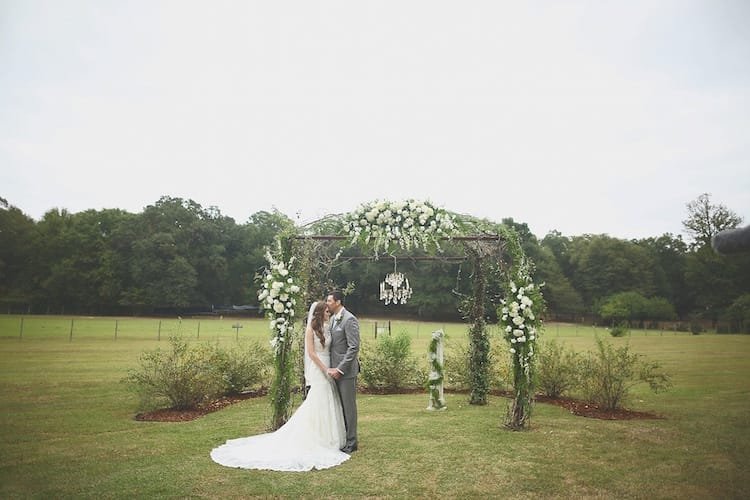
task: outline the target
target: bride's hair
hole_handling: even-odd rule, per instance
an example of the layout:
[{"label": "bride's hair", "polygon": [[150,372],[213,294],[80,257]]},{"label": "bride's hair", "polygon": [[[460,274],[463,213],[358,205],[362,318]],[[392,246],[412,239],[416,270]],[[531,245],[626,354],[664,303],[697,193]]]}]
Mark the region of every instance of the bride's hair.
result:
[{"label": "bride's hair", "polygon": [[320,340],[322,345],[325,346],[325,337],[323,331],[325,319],[326,303],[323,301],[318,301],[315,306],[312,317],[311,326],[314,332]]}]

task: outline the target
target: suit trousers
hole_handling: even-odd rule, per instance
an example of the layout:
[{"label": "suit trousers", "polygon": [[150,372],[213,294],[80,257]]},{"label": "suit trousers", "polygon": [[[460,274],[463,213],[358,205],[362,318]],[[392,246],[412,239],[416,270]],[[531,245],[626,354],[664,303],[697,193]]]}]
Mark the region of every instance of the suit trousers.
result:
[{"label": "suit trousers", "polygon": [[356,394],[356,377],[350,378],[340,378],[335,381],[341,400],[345,423],[346,431],[346,447],[357,446],[357,417]]}]

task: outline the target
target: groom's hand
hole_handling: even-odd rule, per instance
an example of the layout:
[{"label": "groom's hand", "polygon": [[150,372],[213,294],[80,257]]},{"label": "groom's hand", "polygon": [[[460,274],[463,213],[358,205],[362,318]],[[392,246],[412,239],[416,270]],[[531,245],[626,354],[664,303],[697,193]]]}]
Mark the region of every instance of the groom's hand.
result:
[{"label": "groom's hand", "polygon": [[341,374],[337,369],[333,368],[328,368],[327,371],[328,375],[335,379],[337,379],[341,377]]}]

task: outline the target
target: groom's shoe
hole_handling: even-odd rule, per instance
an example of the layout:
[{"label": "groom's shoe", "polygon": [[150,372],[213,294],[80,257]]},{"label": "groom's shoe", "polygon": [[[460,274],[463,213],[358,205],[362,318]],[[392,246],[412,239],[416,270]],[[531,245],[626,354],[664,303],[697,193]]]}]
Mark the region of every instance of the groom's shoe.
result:
[{"label": "groom's shoe", "polygon": [[352,452],[357,451],[358,447],[356,443],[353,445],[349,446],[349,445],[342,448],[341,447],[341,451],[348,454],[354,453]]}]

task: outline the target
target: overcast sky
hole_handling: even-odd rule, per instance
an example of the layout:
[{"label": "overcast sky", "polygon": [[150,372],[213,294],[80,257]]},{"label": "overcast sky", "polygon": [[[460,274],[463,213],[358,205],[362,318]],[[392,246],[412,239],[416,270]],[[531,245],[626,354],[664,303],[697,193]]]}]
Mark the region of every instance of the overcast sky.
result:
[{"label": "overcast sky", "polygon": [[76,212],[91,208],[121,208],[137,213],[163,195],[194,199],[244,223],[253,212],[275,208],[304,223],[329,213],[347,212],[372,199],[428,199],[448,209],[498,220],[508,216],[525,223],[540,237],[554,228],[567,235],[601,232],[627,239],[682,232],[685,204],[704,192],[750,221],[750,2],[742,0],[608,1],[325,1],[60,1],[0,0],[0,195],[36,219],[55,206]]}]

